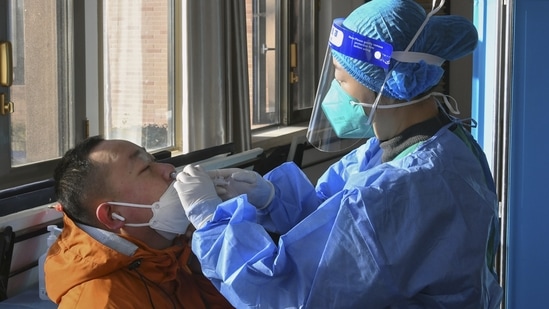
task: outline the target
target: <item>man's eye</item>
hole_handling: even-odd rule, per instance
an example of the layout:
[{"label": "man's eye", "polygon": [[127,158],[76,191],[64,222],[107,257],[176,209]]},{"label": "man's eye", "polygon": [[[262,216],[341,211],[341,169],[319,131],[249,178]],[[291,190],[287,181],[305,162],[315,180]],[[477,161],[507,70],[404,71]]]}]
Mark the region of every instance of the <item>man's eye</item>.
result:
[{"label": "man's eye", "polygon": [[141,174],[149,170],[150,170],[150,165],[148,164],[144,166],[139,172],[139,174]]}]

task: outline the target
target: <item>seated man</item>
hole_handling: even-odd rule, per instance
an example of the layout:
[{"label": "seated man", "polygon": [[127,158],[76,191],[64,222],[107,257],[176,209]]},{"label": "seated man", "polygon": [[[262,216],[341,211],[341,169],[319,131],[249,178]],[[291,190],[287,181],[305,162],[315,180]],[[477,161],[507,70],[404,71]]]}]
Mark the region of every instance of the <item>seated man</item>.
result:
[{"label": "seated man", "polygon": [[202,274],[190,247],[190,227],[173,185],[174,166],[155,162],[154,157],[133,143],[120,140],[105,140],[100,137],[91,137],[67,152],[55,170],[55,189],[63,214],[64,229],[50,249],[45,264],[45,277],[48,296],[62,308],[233,308]]}]

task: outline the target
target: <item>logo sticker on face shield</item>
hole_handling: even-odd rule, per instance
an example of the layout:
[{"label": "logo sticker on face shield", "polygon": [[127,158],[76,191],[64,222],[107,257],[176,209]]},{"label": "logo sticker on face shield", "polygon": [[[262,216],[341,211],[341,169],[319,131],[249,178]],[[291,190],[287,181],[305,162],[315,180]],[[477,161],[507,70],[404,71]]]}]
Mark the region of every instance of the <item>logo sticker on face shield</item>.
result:
[{"label": "logo sticker on face shield", "polygon": [[382,41],[367,37],[347,29],[342,26],[343,19],[336,19],[333,24],[330,36],[330,46],[332,49],[350,57],[373,64],[384,69],[388,69],[393,49],[391,44],[386,43]]}]

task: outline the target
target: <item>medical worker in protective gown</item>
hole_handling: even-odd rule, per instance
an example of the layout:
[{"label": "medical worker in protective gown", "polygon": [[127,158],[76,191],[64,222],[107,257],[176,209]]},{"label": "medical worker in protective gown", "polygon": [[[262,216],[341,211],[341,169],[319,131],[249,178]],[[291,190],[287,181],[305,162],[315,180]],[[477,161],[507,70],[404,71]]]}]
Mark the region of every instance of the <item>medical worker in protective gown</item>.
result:
[{"label": "medical worker in protective gown", "polygon": [[[456,102],[451,97],[431,91],[443,75],[442,63],[465,56],[474,50],[478,39],[475,27],[467,20],[458,16],[434,16],[443,4],[435,4],[429,14],[413,0],[373,0],[357,8],[346,19],[337,19],[333,22],[328,49],[307,135],[312,145],[324,151],[340,150],[366,138],[365,144],[354,148],[326,171],[314,186],[295,164],[285,163],[263,176],[251,171],[236,169],[224,169],[207,172],[196,166],[186,166],[175,185],[188,217],[197,228],[192,241],[193,250],[200,260],[204,273],[236,308],[453,308],[460,309],[499,308],[502,296],[494,266],[494,258],[499,244],[498,202],[492,177],[483,152],[467,130],[466,123],[452,115],[458,113]],[[279,241],[272,240],[270,233],[280,233]]]}]

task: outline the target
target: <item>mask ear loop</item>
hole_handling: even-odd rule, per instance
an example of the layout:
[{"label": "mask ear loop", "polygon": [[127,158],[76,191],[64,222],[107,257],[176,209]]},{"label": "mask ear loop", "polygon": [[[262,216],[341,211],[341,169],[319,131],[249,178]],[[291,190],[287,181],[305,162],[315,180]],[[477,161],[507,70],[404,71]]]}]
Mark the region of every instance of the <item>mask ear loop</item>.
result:
[{"label": "mask ear loop", "polygon": [[[440,108],[445,115],[454,122],[456,122],[469,127],[473,128],[477,127],[478,124],[476,120],[472,118],[462,119],[458,119],[447,112],[445,108],[443,108],[443,104],[444,104],[452,114],[460,114],[460,110],[459,112],[457,102],[452,96],[447,95],[437,92],[430,93],[435,99],[437,103],[441,108]],[[439,99],[442,97],[443,103]]]},{"label": "mask ear loop", "polygon": [[126,219],[120,215],[119,215],[116,213],[112,213],[112,218],[120,221],[125,221]]},{"label": "mask ear loop", "polygon": [[[380,101],[385,85],[389,77],[392,70],[390,70],[386,75],[380,90],[377,95],[375,100],[370,111],[366,125],[369,126],[371,125],[377,109],[377,107]],[[394,65],[396,66],[398,63]]]},{"label": "mask ear loop", "polygon": [[[460,113],[456,99],[449,95],[444,94],[439,92],[434,92],[430,94],[430,95],[434,97],[439,105],[439,106],[443,107],[443,103],[446,106],[451,113],[456,115],[460,114]],[[442,108],[442,109],[447,116],[451,116],[447,114],[446,109]],[[440,98],[441,98],[443,102],[441,103],[439,99]]]}]

